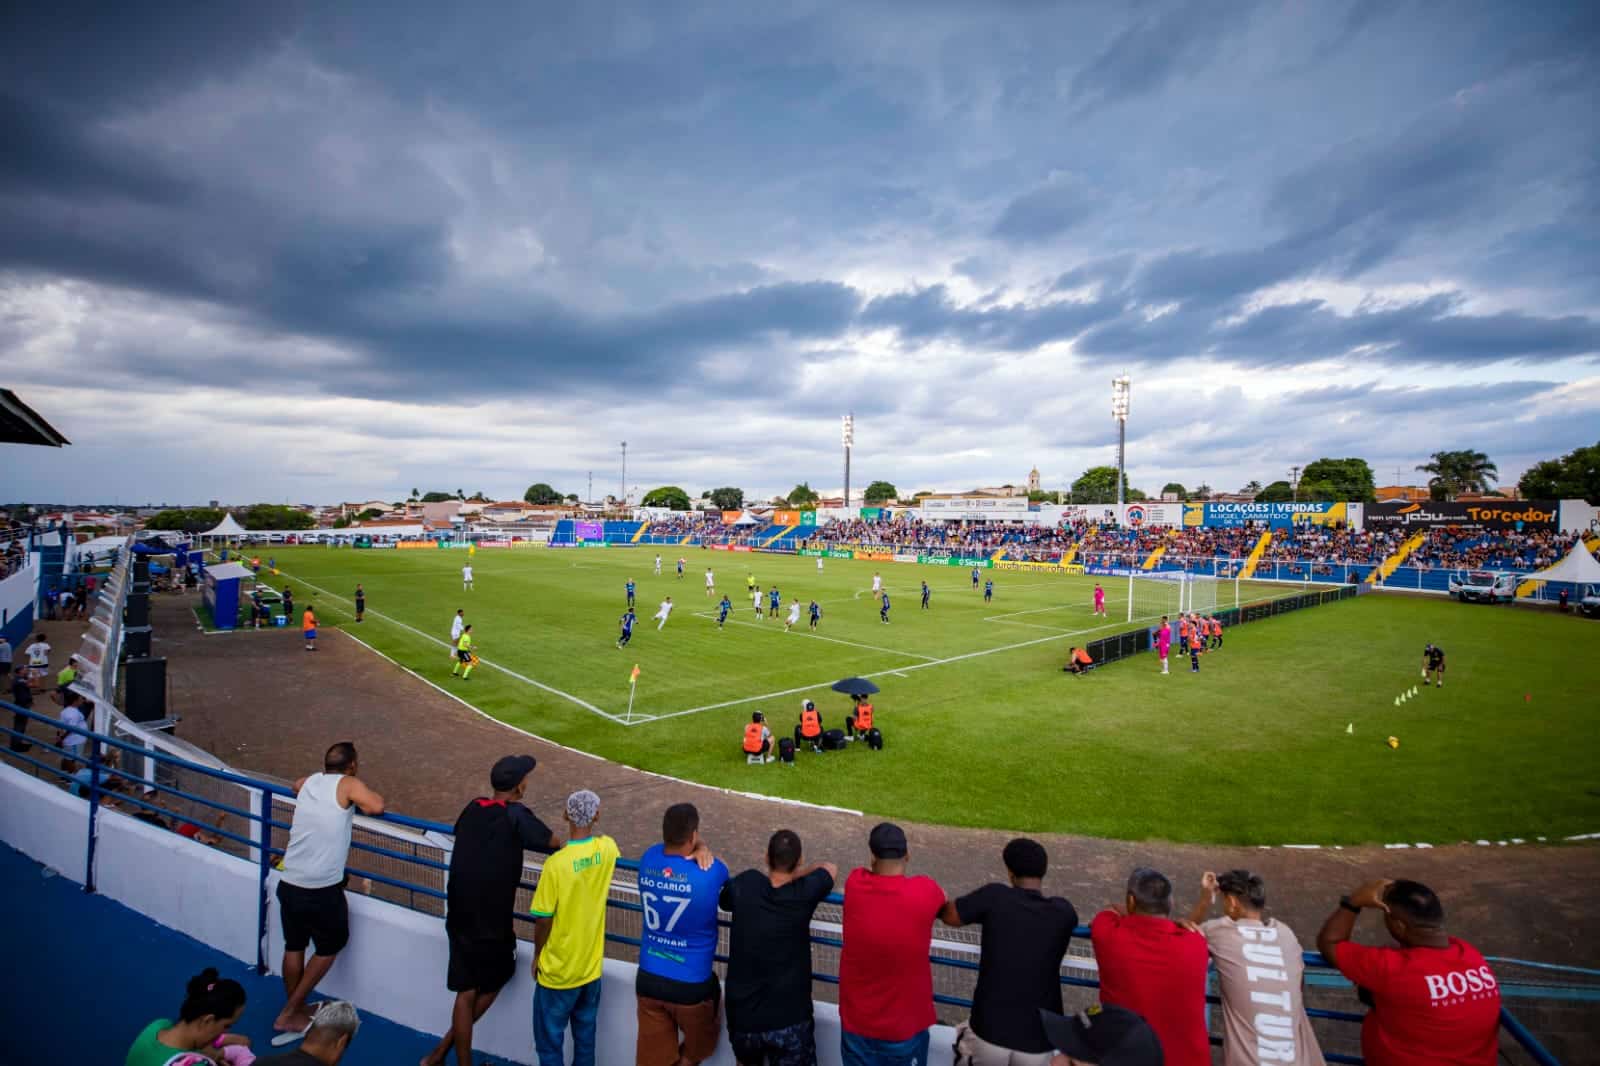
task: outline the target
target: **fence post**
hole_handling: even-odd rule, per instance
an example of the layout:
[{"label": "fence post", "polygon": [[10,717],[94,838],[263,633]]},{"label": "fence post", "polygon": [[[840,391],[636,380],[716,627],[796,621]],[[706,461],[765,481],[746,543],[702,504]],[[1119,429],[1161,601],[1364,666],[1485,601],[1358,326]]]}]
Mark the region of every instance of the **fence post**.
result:
[{"label": "fence post", "polygon": [[[90,752],[89,768],[90,772],[85,871],[83,886],[85,893],[95,893],[95,857],[99,800],[101,755],[99,737],[91,733],[89,738]],[[68,782],[70,790],[71,778]]]},{"label": "fence post", "polygon": [[260,791],[258,852],[259,856],[258,870],[257,973],[265,975],[268,971],[265,952],[267,934],[267,882],[271,866],[271,819],[273,807],[271,790],[264,788]]}]

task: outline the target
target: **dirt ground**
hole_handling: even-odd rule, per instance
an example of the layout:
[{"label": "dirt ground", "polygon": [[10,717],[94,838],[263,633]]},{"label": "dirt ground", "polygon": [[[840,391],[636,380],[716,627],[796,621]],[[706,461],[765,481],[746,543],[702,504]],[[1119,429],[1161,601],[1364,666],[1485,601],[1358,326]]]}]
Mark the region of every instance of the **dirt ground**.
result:
[{"label": "dirt ground", "polygon": [[[770,832],[785,826],[800,831],[808,856],[846,866],[867,862],[866,834],[877,819],[780,803],[666,779],[532,738],[475,712],[333,629],[323,632],[317,653],[304,652],[296,632],[274,631],[203,634],[195,627],[188,596],[169,596],[155,602],[156,653],[169,657],[169,711],[183,716],[178,734],[238,767],[289,780],[316,769],[328,743],[351,738],[360,750],[362,777],[385,796],[393,810],[449,823],[467,800],[486,791],[488,768],[502,754],[532,752],[541,762],[530,783],[528,803],[556,826],[566,794],[589,787],[603,797],[603,825],[627,854],[637,855],[657,840],[660,814],[671,803],[689,800],[701,808],[703,833],[732,866],[760,865]],[[1307,946],[1340,894],[1371,878],[1406,876],[1430,884],[1446,902],[1451,930],[1490,954],[1592,967],[1600,966],[1600,845],[1463,847],[1397,850],[1374,847],[1314,850],[1203,846],[1048,835],[1041,837],[1052,858],[1047,888],[1073,900],[1085,917],[1121,896],[1126,875],[1136,865],[1154,866],[1173,879],[1181,906],[1189,905],[1204,870],[1247,866],[1266,877],[1274,911],[1299,931]],[[1012,833],[906,823],[914,870],[932,875],[953,895],[1003,877],[999,852]],[[1363,939],[1381,940],[1383,933],[1371,919],[1362,923]],[[775,766],[749,768],[751,775],[804,771]]]}]

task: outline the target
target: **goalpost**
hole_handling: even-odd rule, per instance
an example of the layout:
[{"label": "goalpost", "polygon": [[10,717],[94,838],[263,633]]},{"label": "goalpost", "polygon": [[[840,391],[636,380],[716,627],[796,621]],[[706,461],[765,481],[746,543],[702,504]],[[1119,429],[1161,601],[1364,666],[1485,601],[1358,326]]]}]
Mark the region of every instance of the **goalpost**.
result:
[{"label": "goalpost", "polygon": [[1210,613],[1227,604],[1228,592],[1222,586],[1232,584],[1232,606],[1237,606],[1239,600],[1237,576],[1230,580],[1178,571],[1129,574],[1127,619],[1130,623],[1137,617],[1150,617],[1195,612]]}]

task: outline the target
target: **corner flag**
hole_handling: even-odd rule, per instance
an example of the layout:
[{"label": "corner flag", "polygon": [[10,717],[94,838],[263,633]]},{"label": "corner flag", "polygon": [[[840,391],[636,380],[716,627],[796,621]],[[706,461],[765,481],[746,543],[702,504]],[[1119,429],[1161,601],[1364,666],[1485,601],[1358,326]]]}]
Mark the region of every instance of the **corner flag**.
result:
[{"label": "corner flag", "polygon": [[636,663],[632,669],[630,676],[630,685],[635,684],[640,674],[640,668]]}]

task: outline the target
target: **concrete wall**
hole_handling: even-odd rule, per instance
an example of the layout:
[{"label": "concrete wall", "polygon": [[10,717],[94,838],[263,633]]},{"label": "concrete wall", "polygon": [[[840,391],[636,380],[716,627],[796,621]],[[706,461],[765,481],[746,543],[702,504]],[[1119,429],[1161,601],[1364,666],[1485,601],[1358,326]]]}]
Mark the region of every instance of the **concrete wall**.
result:
[{"label": "concrete wall", "polygon": [[39,573],[36,557],[31,557],[27,565],[0,581],[0,628],[13,646],[15,661],[25,662],[21,652],[29,641],[33,630],[35,598],[37,593]]}]

